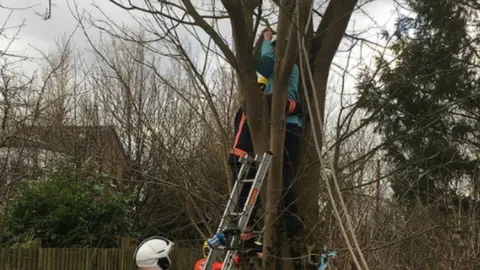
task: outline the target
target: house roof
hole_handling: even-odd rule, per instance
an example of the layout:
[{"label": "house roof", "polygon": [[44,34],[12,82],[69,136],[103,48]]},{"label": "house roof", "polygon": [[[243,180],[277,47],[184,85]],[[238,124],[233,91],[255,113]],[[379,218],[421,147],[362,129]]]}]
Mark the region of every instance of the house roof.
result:
[{"label": "house roof", "polygon": [[114,126],[78,126],[54,125],[52,126],[27,126],[17,129],[16,132],[6,138],[4,147],[25,148],[39,148],[57,152],[61,152],[71,154],[81,151],[81,152],[90,147],[102,147],[110,140],[116,152],[122,155],[125,161],[129,160],[122,143]]}]

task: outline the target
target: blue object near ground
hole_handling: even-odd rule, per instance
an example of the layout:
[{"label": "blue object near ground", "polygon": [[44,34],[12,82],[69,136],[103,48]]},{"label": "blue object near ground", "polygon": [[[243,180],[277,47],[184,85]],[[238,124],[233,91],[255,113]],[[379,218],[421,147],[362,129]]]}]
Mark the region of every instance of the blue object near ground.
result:
[{"label": "blue object near ground", "polygon": [[332,258],[336,257],[337,253],[338,252],[334,251],[327,253],[327,251],[325,247],[322,252],[319,266],[318,270],[323,270],[327,268],[329,263],[330,258]]}]

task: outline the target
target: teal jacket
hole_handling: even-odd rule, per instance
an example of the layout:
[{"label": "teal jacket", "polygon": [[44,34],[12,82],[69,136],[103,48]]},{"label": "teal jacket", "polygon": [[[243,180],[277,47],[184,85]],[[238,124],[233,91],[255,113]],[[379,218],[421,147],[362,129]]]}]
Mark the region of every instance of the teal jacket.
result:
[{"label": "teal jacket", "polygon": [[[274,68],[275,56],[273,52],[273,48],[270,40],[263,40],[260,50],[258,50],[255,56],[255,67],[257,72],[268,79],[268,82],[266,86],[264,91],[267,93],[272,93],[274,78]],[[290,76],[288,92],[288,98],[294,100],[298,102],[300,98],[298,93],[299,73],[299,67],[295,64],[291,73]],[[302,123],[301,120],[301,116],[296,115],[286,116],[286,122],[296,124],[301,127]]]}]

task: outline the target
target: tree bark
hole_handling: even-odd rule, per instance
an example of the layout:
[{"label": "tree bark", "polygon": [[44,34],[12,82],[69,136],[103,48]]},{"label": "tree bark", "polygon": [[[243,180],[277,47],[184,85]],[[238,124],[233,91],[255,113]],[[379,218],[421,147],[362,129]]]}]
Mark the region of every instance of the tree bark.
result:
[{"label": "tree bark", "polygon": [[[286,123],[286,118],[285,109],[290,76],[298,54],[297,27],[290,27],[292,24],[291,18],[298,14],[298,8],[296,1],[292,0],[284,0],[280,6],[280,13],[278,22],[274,72],[274,83],[272,91],[272,102],[270,122],[270,148],[273,154],[268,176],[266,196],[266,211],[264,219],[265,228],[264,226],[263,261],[263,269],[276,270],[276,260],[274,259],[279,250],[275,245],[277,235],[279,202],[281,203],[282,184],[283,174],[283,159]],[[288,43],[284,42],[287,40],[288,35]]]},{"label": "tree bark", "polygon": [[237,65],[236,68],[240,93],[244,100],[242,103],[244,112],[246,113],[248,126],[249,126],[255,153],[261,153],[267,150],[266,140],[264,130],[263,116],[264,108],[263,95],[258,89],[258,85],[256,82],[256,75],[252,53],[253,49],[253,43],[244,41],[253,40],[255,34],[253,31],[253,21],[251,18],[257,1],[249,1],[221,0],[230,16],[232,27],[233,38],[235,46],[236,58]]},{"label": "tree bark", "polygon": [[[299,209],[300,215],[303,219],[305,228],[302,242],[304,246],[302,250],[306,250],[308,246],[317,246],[313,249],[322,248],[315,245],[325,241],[324,236],[312,231],[313,230],[325,232],[319,224],[319,208],[318,203],[319,197],[320,171],[320,162],[313,143],[312,125],[318,131],[324,122],[324,115],[326,92],[330,67],[334,56],[344,35],[357,0],[339,0],[337,1],[330,1],[325,12],[324,16],[315,33],[310,44],[310,64],[316,89],[311,89],[309,82],[310,78],[302,67],[302,75],[306,77],[307,83],[306,96],[309,100],[314,101],[313,91],[316,91],[317,101],[320,105],[320,111],[321,119],[316,119],[317,111],[312,105],[312,116],[304,119],[304,126],[303,154],[304,160],[300,169],[303,179],[296,182],[296,188],[299,195],[299,204],[303,206]],[[316,239],[311,236],[319,235],[322,239]],[[323,138],[319,137],[319,142],[323,142]],[[321,136],[321,132],[317,132],[317,136]],[[313,25],[309,28],[313,31]],[[327,216],[331,213],[325,213]],[[327,227],[325,223],[323,227]]]}]

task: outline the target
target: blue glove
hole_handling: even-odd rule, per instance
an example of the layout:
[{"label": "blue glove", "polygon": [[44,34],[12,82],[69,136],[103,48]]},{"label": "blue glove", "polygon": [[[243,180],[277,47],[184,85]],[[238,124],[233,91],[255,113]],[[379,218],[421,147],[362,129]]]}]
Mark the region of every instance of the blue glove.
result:
[{"label": "blue glove", "polygon": [[217,232],[213,237],[207,240],[207,242],[210,248],[213,249],[221,245],[225,246],[225,240],[224,236],[221,232]]}]

